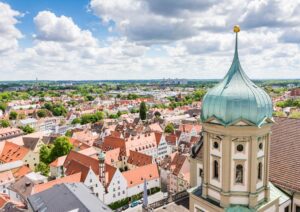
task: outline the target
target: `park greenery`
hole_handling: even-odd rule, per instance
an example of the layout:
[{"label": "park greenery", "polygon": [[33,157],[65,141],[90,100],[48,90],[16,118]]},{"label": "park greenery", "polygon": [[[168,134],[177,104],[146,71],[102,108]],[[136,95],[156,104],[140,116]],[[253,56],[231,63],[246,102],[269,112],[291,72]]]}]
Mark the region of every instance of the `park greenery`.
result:
[{"label": "park greenery", "polygon": [[80,124],[82,125],[90,123],[95,123],[100,121],[104,119],[105,118],[105,114],[101,111],[98,111],[92,114],[85,114],[80,117],[78,117],[72,120],[72,124]]},{"label": "park greenery", "polygon": [[300,99],[288,99],[284,101],[280,101],[276,103],[276,106],[279,107],[283,108],[288,107],[295,107],[300,108]]},{"label": "park greenery", "polygon": [[50,102],[46,102],[43,106],[43,108],[48,110],[52,112],[51,113],[55,116],[65,116],[67,115],[67,111],[65,107],[61,104],[54,104]]},{"label": "park greenery", "polygon": [[11,126],[10,125],[9,121],[7,120],[2,119],[1,121],[0,119],[0,126],[3,128]]},{"label": "park greenery", "polygon": [[9,119],[12,120],[16,120],[18,116],[18,113],[14,111],[11,111],[9,114]]}]

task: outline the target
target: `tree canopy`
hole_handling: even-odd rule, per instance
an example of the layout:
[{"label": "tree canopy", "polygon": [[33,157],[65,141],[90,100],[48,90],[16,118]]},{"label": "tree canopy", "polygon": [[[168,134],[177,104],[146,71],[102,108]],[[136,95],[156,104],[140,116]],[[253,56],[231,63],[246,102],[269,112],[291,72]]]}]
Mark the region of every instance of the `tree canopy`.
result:
[{"label": "tree canopy", "polygon": [[164,132],[169,133],[173,133],[175,129],[174,130],[174,125],[172,123],[168,123],[165,128]]},{"label": "tree canopy", "polygon": [[147,114],[147,108],[145,102],[141,102],[139,111],[140,119],[142,120],[146,120]]}]

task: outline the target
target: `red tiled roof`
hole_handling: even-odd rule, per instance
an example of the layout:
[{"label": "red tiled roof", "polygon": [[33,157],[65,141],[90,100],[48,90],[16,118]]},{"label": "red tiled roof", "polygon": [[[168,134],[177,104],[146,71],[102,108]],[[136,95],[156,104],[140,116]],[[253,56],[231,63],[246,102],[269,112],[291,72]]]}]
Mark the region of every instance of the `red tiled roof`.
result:
[{"label": "red tiled roof", "polygon": [[177,153],[176,153],[173,159],[170,164],[169,169],[174,173],[172,174],[178,175],[184,163],[187,158],[187,156]]},{"label": "red tiled roof", "polygon": [[270,146],[270,169],[269,178],[271,182],[278,186],[291,191],[300,192],[300,165],[299,161],[300,157],[300,119],[295,119],[274,117],[276,122],[272,127],[272,130]]},{"label": "red tiled roof", "polygon": [[6,141],[2,152],[0,157],[0,161],[4,163],[10,162],[18,160],[22,160],[27,154],[29,151],[30,150],[26,148],[10,142]]},{"label": "red tiled roof", "polygon": [[172,134],[170,135],[166,135],[166,139],[167,143],[174,145],[176,145],[176,141],[177,139],[176,135]]},{"label": "red tiled roof", "polygon": [[88,173],[90,169],[88,168],[90,167],[83,164],[78,161],[74,160],[71,160],[69,164],[67,165],[65,173],[67,175],[72,175],[76,173],[81,173],[81,176],[80,181],[83,182],[84,182]]},{"label": "red tiled roof", "polygon": [[89,145],[78,140],[73,138],[68,138],[69,142],[73,145],[74,148],[77,148],[81,150],[86,149],[90,147]]},{"label": "red tiled roof", "polygon": [[127,162],[136,166],[142,166],[150,164],[152,164],[152,156],[147,155],[142,153],[130,150],[130,154],[128,158]]},{"label": "red tiled roof", "polygon": [[67,156],[64,163],[64,167],[67,168],[69,164],[72,160],[77,161],[84,165],[88,167],[91,167],[93,171],[96,175],[99,175],[99,164],[97,159],[90,157],[74,151],[71,151]]},{"label": "red tiled roof", "polygon": [[160,141],[161,141],[162,133],[156,132],[155,131],[155,136],[157,145],[159,145]]},{"label": "red tiled roof", "polygon": [[13,176],[17,179],[19,179],[29,173],[33,171],[28,167],[25,165],[23,166],[22,166],[19,168],[14,169],[12,170]]},{"label": "red tiled roof", "polygon": [[56,179],[48,182],[47,183],[39,184],[34,185],[33,189],[33,193],[38,193],[48,189],[55,185],[63,183],[67,183],[80,182],[81,177],[81,173],[80,172],[72,175],[66,176],[65,177]]},{"label": "red tiled roof", "polygon": [[120,148],[115,148],[117,149],[113,149],[105,152],[105,163],[110,164],[112,164],[114,162],[119,161],[120,153]]},{"label": "red tiled roof", "polygon": [[144,180],[146,179],[147,181],[155,179],[159,179],[159,177],[158,168],[156,164],[151,164],[143,166],[127,171],[122,173],[125,178],[127,181],[128,187],[131,187],[136,185],[143,184]]}]

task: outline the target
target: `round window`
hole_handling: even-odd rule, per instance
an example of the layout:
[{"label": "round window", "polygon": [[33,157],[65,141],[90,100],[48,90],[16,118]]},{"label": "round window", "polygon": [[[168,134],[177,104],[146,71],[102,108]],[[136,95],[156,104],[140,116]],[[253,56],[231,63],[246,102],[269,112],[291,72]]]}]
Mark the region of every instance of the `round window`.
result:
[{"label": "round window", "polygon": [[242,146],[241,144],[237,145],[237,149],[236,147],[237,151],[242,152],[243,150],[243,145]]},{"label": "round window", "polygon": [[259,145],[259,149],[262,150],[263,148],[263,143],[260,143]]},{"label": "round window", "polygon": [[214,142],[213,146],[216,150],[219,146],[218,142]]}]

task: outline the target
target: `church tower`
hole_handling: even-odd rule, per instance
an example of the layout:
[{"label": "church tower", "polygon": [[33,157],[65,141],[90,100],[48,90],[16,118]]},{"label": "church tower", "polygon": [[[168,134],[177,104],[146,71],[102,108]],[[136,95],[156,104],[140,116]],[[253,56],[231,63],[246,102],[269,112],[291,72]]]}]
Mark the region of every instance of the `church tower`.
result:
[{"label": "church tower", "polygon": [[[196,147],[197,151],[202,151],[202,167],[201,172],[202,177],[201,184],[190,196],[190,211],[230,211],[232,208],[239,207],[243,209],[240,211],[265,211],[269,208],[273,207],[277,208],[275,201],[270,199],[269,175],[269,165],[270,131],[273,123],[272,112],[272,103],[271,99],[265,91],[253,83],[247,76],[243,70],[240,63],[238,53],[238,34],[240,30],[239,26],[235,26],[234,31],[236,36],[235,45],[235,51],[232,64],[224,79],[213,88],[208,91],[203,100],[201,118],[203,125],[202,139]],[[191,154],[198,154],[194,152]]]},{"label": "church tower", "polygon": [[105,172],[106,172],[105,167],[105,153],[102,151],[101,151],[98,156],[99,162],[99,179],[102,184],[105,188],[106,185],[106,183]]}]

